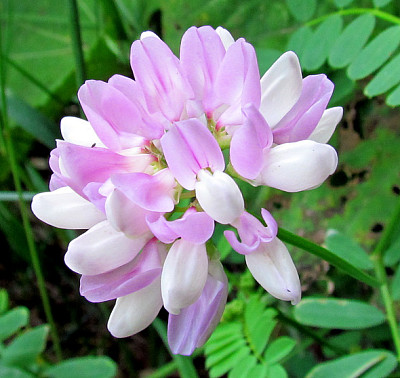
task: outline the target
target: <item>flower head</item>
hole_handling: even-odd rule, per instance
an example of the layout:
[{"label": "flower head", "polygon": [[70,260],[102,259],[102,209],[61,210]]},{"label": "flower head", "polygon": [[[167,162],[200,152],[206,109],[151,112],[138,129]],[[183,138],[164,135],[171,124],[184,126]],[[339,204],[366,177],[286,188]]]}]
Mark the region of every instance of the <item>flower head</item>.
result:
[{"label": "flower head", "polygon": [[[169,313],[168,340],[174,353],[190,354],[205,342],[221,318],[228,294],[227,279],[220,261],[208,249],[215,222],[233,226],[238,232],[226,231],[225,236],[234,250],[245,255],[247,265],[254,277],[269,293],[277,298],[297,303],[301,297],[300,281],[291,257],[283,243],[277,239],[277,223],[266,209],[261,210],[265,225],[245,210],[245,202],[236,180],[243,179],[254,185],[265,185],[291,192],[310,189],[321,184],[336,168],[338,158],[334,149],[326,144],[342,114],[341,108],[326,109],[334,86],[324,75],[309,76],[303,79],[297,57],[292,51],[282,55],[260,80],[254,47],[243,39],[234,40],[226,29],[206,27],[192,27],[183,35],[179,59],[153,32],[145,32],[131,47],[131,64],[135,80],[115,74],[108,82],[89,80],[79,89],[78,96],[88,121],[67,117],[61,121],[62,139],[50,155],[50,166],[53,171],[49,192],[39,194],[33,199],[32,210],[38,218],[56,227],[88,230],[70,242],[64,259],[68,267],[81,275],[81,294],[94,303],[117,299],[107,327],[115,337],[125,337],[139,332],[150,324],[163,306]],[[230,146],[229,167],[222,150]]]}]

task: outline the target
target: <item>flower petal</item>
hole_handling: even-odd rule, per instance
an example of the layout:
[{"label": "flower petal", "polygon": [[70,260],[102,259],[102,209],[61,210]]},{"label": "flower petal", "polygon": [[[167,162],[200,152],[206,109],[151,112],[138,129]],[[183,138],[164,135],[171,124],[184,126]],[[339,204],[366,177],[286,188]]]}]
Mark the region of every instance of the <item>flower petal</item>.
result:
[{"label": "flower petal", "polygon": [[260,249],[253,253],[245,256],[247,266],[255,279],[263,288],[276,298],[292,302],[292,304],[296,304],[300,301],[301,295],[301,288],[299,278],[297,272],[290,255],[286,247],[279,239],[276,238],[272,241],[261,245]]},{"label": "flower petal", "polygon": [[112,176],[112,183],[129,199],[139,206],[146,210],[158,212],[168,212],[173,210],[174,206],[174,188],[176,185],[175,181],[169,170],[170,169],[163,169],[154,175],[150,175],[143,173],[131,173]]},{"label": "flower petal", "polygon": [[325,181],[327,177],[333,173],[337,167],[338,159],[335,149],[329,145],[318,143],[308,140],[291,143],[287,143],[265,150],[264,157],[264,165],[261,173],[259,177],[255,179],[255,184],[268,186],[289,192],[296,192],[311,189],[320,185]]},{"label": "flower petal", "polygon": [[80,282],[80,292],[82,296],[85,296],[88,301],[95,302],[102,302],[125,296],[142,289],[152,283],[153,281],[161,276],[162,264],[165,258],[166,254],[165,246],[154,238],[147,243],[142,252],[131,261],[124,265],[109,272],[91,276],[83,275]]},{"label": "flower petal", "polygon": [[225,166],[223,155],[218,143],[211,133],[203,123],[196,119],[190,119],[185,121],[177,122],[161,139],[161,145],[168,165],[172,173],[180,184],[185,188],[189,190],[194,189],[197,174],[200,169],[205,168],[211,168],[213,171],[218,170],[223,170]]},{"label": "flower petal", "polygon": [[78,118],[70,116],[62,118],[60,123],[61,133],[65,141],[75,144],[88,147],[92,147],[94,145],[98,147],[105,147],[88,121]]},{"label": "flower petal", "polygon": [[166,258],[161,277],[161,287],[164,306],[168,312],[175,314],[179,314],[181,310],[195,302],[201,294],[207,279],[208,263],[206,248],[204,244],[196,244],[180,239],[175,242],[169,251]]},{"label": "flower petal", "polygon": [[263,149],[271,146],[273,138],[271,130],[263,117],[253,105],[249,104],[243,109],[244,121],[242,126],[233,134],[230,146],[230,157],[232,165],[237,172],[242,176],[248,179],[253,179],[257,177],[262,169],[263,159]]},{"label": "flower petal", "polygon": [[220,280],[209,274],[205,286],[201,295],[195,303],[183,309],[179,315],[170,314],[168,321],[168,342],[174,354],[191,355],[195,348],[202,346],[207,340],[217,325],[222,315],[226,302],[228,291],[227,280],[222,268],[221,264],[219,264],[224,279]]},{"label": "flower petal", "polygon": [[244,200],[241,192],[235,181],[225,173],[217,171],[212,174],[204,169],[198,172],[199,181],[195,185],[196,197],[200,205],[207,214],[216,221],[223,224],[231,223],[243,213],[244,209]]},{"label": "flower petal", "polygon": [[300,97],[302,86],[302,74],[299,61],[296,54],[292,51],[288,51],[281,56],[268,70],[261,79],[261,100],[260,111],[269,125],[273,128],[294,105]]},{"label": "flower petal", "polygon": [[343,114],[343,107],[335,107],[325,110],[318,124],[314,130],[311,134],[308,139],[320,143],[327,143],[331,137],[334,132],[337,125],[342,118]]},{"label": "flower petal", "polygon": [[95,206],[68,187],[62,187],[51,192],[41,193],[34,196],[31,207],[33,212],[37,218],[55,227],[69,229],[87,229],[104,220],[106,215],[99,210]]},{"label": "flower petal", "polygon": [[147,218],[148,224],[153,234],[161,241],[167,244],[171,243],[180,237],[186,240],[196,244],[204,243],[211,238],[214,230],[214,221],[205,212],[198,212],[193,208],[189,208],[181,218],[173,221],[167,221],[162,214],[150,214]]},{"label": "flower petal", "polygon": [[219,36],[220,37],[226,51],[231,45],[235,42],[235,41],[233,37],[229,31],[224,28],[223,28],[220,26],[219,25],[216,29],[216,31]]},{"label": "flower petal", "polygon": [[119,338],[127,337],[135,334],[143,330],[151,324],[158,314],[162,306],[162,302],[160,290],[160,279],[155,279],[152,283],[140,290],[126,296],[118,298],[111,314],[107,325],[108,329],[113,336]]},{"label": "flower petal", "polygon": [[65,258],[66,265],[72,270],[78,273],[86,275],[95,275],[105,273],[121,266],[132,260],[152,237],[150,233],[134,239],[128,238],[121,232],[116,231],[107,221],[103,221],[90,229],[70,242]]}]

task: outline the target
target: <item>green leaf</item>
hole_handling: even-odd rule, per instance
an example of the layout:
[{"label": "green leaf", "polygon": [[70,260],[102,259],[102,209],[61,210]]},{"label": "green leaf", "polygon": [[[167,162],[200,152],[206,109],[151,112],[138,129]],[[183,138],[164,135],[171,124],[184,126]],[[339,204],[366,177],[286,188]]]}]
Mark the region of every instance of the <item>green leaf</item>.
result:
[{"label": "green leaf", "polygon": [[334,2],[336,6],[336,7],[341,8],[345,7],[349,5],[354,1],[352,0],[334,0]]},{"label": "green leaf", "polygon": [[4,289],[0,289],[0,315],[4,314],[8,309],[9,307],[9,299],[7,291]]},{"label": "green leaf", "polygon": [[361,376],[370,378],[377,377],[385,377],[394,369],[397,364],[395,356],[391,353],[385,350],[370,350],[343,357],[327,362],[319,364],[307,374],[306,378],[340,378],[344,377],[353,378]]},{"label": "green leaf", "polygon": [[398,266],[397,268],[391,284],[391,290],[392,296],[394,300],[400,300],[400,269]]},{"label": "green leaf", "polygon": [[287,336],[283,336],[276,339],[268,345],[264,355],[264,359],[268,364],[272,364],[278,362],[290,353],[296,344],[295,340]]},{"label": "green leaf", "polygon": [[2,360],[4,364],[10,366],[10,365],[22,367],[27,366],[35,362],[36,359],[44,349],[49,328],[46,324],[25,332],[13,340],[2,352]]},{"label": "green leaf", "polygon": [[302,64],[305,69],[311,71],[318,69],[324,64],[333,45],[337,39],[342,29],[343,23],[342,17],[338,15],[334,15],[329,17],[321,23],[315,31],[312,37],[308,41],[303,55],[302,56]]},{"label": "green leaf", "polygon": [[0,317],[0,342],[5,340],[12,335],[17,332],[20,328],[24,327],[28,324],[29,318],[29,310],[24,307],[18,307],[9,311]]},{"label": "green leaf", "polygon": [[327,235],[325,242],[326,245],[329,250],[358,268],[363,269],[373,269],[373,264],[370,259],[368,255],[362,247],[355,241],[344,234],[339,232],[335,230],[328,230]]},{"label": "green leaf", "polygon": [[354,80],[358,80],[363,78],[374,72],[376,70],[383,64],[384,64],[398,46],[400,42],[400,26],[393,26],[383,31],[368,44],[357,56],[349,67],[347,72],[350,78]]},{"label": "green leaf", "polygon": [[328,298],[330,299],[314,298],[304,298],[294,309],[294,318],[300,323],[305,325],[331,329],[362,329],[382,324],[385,320],[385,316],[380,310],[373,306],[366,303],[354,300],[347,300]]},{"label": "green leaf", "polygon": [[301,62],[304,54],[305,49],[309,40],[312,38],[313,34],[312,30],[309,26],[304,26],[295,31],[290,37],[287,44],[286,49],[287,50],[294,51],[298,56]]},{"label": "green leaf", "polygon": [[108,378],[115,377],[117,370],[117,365],[113,360],[105,356],[97,356],[95,357],[90,356],[86,357],[82,357],[74,358],[64,361],[45,370],[45,376],[51,378],[71,378],[71,371],[76,377],[89,378]]},{"label": "green leaf", "polygon": [[59,135],[58,127],[55,123],[51,121],[37,110],[24,101],[13,94],[9,93],[7,97],[8,111],[9,116],[15,123],[49,148],[55,148],[55,140]]},{"label": "green leaf", "polygon": [[389,106],[396,106],[400,105],[400,85],[387,97],[386,102]]},{"label": "green leaf", "polygon": [[[226,355],[223,360],[220,360],[219,363],[212,366],[209,372],[211,378],[215,377],[219,377],[224,374],[230,370],[235,366],[241,362],[241,360],[248,356],[249,352],[248,348],[244,347],[244,348],[237,349],[229,355]],[[206,361],[206,366],[209,367],[208,363],[208,357]]]},{"label": "green leaf", "polygon": [[398,237],[390,246],[384,253],[383,261],[384,261],[385,266],[394,266],[396,263],[400,261],[400,237]]},{"label": "green leaf", "polygon": [[373,3],[375,7],[383,7],[390,3],[393,0],[373,0]]},{"label": "green leaf", "polygon": [[257,378],[263,378],[268,377],[273,375],[269,375],[268,366],[263,364],[257,364],[250,369],[248,373],[248,377]]},{"label": "green leaf", "polygon": [[370,14],[364,14],[355,19],[348,25],[346,27],[337,39],[332,48],[329,54],[329,64],[335,68],[341,68],[346,66],[352,62],[369,38],[375,26],[375,17]]},{"label": "green leaf", "polygon": [[298,236],[286,230],[279,228],[278,232],[278,236],[281,240],[290,244],[298,247],[304,250],[325,260],[331,264],[341,269],[348,274],[353,277],[371,286],[375,287],[379,286],[378,281],[373,277],[365,273],[361,270],[349,263],[330,251],[304,238]]},{"label": "green leaf", "polygon": [[269,366],[268,372],[269,376],[268,374],[269,377],[280,378],[287,378],[288,376],[288,375],[285,369],[279,364],[276,364]]},{"label": "green leaf", "polygon": [[235,365],[228,375],[229,378],[236,378],[249,377],[249,372],[253,366],[257,365],[257,359],[253,355],[249,355],[243,359],[237,364]]},{"label": "green leaf", "polygon": [[297,20],[301,22],[303,22],[307,21],[312,18],[315,12],[317,3],[316,0],[286,0],[287,5],[291,13],[295,18]]},{"label": "green leaf", "polygon": [[0,363],[0,378],[33,378],[38,377],[25,371],[19,369],[15,367],[5,366],[4,365]]},{"label": "green leaf", "polygon": [[380,94],[385,93],[394,86],[400,82],[400,54],[395,57],[381,69],[366,87],[364,91],[365,95],[369,97],[376,96]]}]

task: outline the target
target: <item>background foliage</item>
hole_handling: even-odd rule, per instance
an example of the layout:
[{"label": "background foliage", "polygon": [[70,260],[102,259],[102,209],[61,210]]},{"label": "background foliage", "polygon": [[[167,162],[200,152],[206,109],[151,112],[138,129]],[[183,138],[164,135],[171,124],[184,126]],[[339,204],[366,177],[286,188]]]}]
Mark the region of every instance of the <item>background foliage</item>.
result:
[{"label": "background foliage", "polygon": [[[0,377],[62,377],[71,369],[81,369],[82,376],[143,376],[160,377],[174,375],[185,377],[205,376],[254,377],[379,377],[399,375],[400,338],[397,330],[400,294],[400,164],[399,106],[400,101],[400,3],[396,0],[190,0],[78,0],[79,28],[76,23],[73,0],[0,0],[1,50],[0,225],[3,250],[0,260],[0,285],[8,291],[0,291]],[[191,25],[225,26],[236,38],[244,37],[256,47],[261,75],[286,49],[294,50],[299,56],[305,75],[322,72],[335,82],[336,88],[330,106],[344,106],[345,115],[331,142],[339,152],[339,168],[326,184],[312,191],[289,195],[269,188],[254,188],[242,183],[248,209],[257,212],[261,205],[271,210],[281,226],[280,238],[295,246],[291,250],[300,274],[305,298],[295,307],[275,300],[258,287],[244,266],[242,256],[233,253],[218,227],[213,239],[223,259],[231,285],[228,304],[221,323],[207,344],[191,357],[171,356],[166,345],[165,313],[147,330],[129,339],[115,340],[107,333],[105,325],[112,303],[94,306],[78,296],[78,277],[63,266],[63,254],[74,233],[53,229],[37,222],[29,212],[29,201],[33,193],[47,190],[49,149],[55,147],[54,139],[59,137],[59,121],[62,116],[80,114],[75,92],[85,78],[107,80],[114,72],[129,76],[129,45],[145,30],[155,30],[178,55],[181,35]],[[325,249],[295,236],[295,234],[311,239]],[[78,55],[82,47],[84,60]]]}]

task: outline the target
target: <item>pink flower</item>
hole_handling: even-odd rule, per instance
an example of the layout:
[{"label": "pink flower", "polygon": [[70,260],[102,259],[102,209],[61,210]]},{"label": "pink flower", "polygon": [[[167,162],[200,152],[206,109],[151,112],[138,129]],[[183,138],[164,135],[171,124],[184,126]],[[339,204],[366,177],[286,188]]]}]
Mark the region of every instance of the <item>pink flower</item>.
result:
[{"label": "pink flower", "polygon": [[[235,179],[244,179],[254,185],[266,185],[290,192],[309,189],[321,184],[336,168],[338,158],[334,149],[326,144],[342,114],[341,108],[325,109],[333,90],[333,84],[322,74],[303,79],[297,57],[291,52],[284,54],[260,80],[254,48],[243,39],[234,40],[226,29],[205,27],[187,29],[181,40],[180,58],[176,57],[165,43],[152,32],[145,32],[131,47],[131,64],[135,80],[115,74],[108,82],[89,80],[79,89],[78,96],[88,121],[66,116],[61,123],[62,139],[50,155],[50,166],[53,172],[49,192],[39,194],[33,199],[32,210],[38,218],[56,227],[88,230],[70,242],[64,259],[68,267],[81,275],[81,294],[94,303],[117,299],[107,327],[115,337],[125,337],[139,332],[150,324],[163,306],[169,313],[168,338],[173,353],[191,354],[195,348],[204,344],[222,316],[228,293],[227,279],[221,264],[207,249],[216,222],[236,228],[237,234],[227,230],[224,235],[234,249],[245,256],[247,265],[257,281],[275,297],[297,303],[301,296],[299,276],[286,247],[276,238],[278,225],[266,209],[260,210],[266,226],[246,211],[243,196]],[[222,150],[230,147],[229,162],[239,175],[232,178]]]}]

